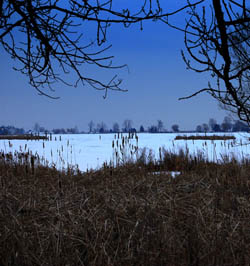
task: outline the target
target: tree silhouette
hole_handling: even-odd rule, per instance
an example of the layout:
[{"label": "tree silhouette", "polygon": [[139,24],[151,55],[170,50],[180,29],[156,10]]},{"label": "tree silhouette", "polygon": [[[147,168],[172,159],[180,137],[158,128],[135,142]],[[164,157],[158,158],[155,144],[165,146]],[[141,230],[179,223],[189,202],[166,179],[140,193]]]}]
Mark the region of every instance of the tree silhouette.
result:
[{"label": "tree silhouette", "polygon": [[123,123],[123,131],[126,132],[130,132],[132,128],[133,123],[132,120],[128,119],[125,119]]},{"label": "tree silhouette", "polygon": [[[113,65],[112,60],[113,56],[104,53],[112,46],[104,46],[107,39],[107,31],[112,24],[119,23],[127,27],[134,23],[141,23],[146,20],[156,20],[162,17],[167,17],[181,11],[177,10],[171,13],[163,13],[159,0],[146,0],[134,11],[125,8],[115,9],[114,7],[113,0],[83,1],[70,0],[66,1],[52,0],[0,0],[0,43],[4,49],[12,58],[16,60],[19,67],[13,68],[28,76],[30,84],[41,94],[54,98],[44,89],[48,87],[53,91],[53,84],[56,82],[61,82],[71,86],[77,86],[80,81],[83,84],[87,84],[94,88],[105,92],[104,97],[106,97],[109,90],[125,91],[120,87],[121,81],[115,74],[107,83],[88,76],[80,70],[82,65],[93,65],[99,68],[114,69],[124,67],[125,65],[117,66]],[[85,23],[90,23],[95,25],[96,40],[91,42],[86,42],[89,32],[86,30],[90,25]],[[67,79],[67,75],[73,72],[76,78],[73,84]]]},{"label": "tree silhouette", "polygon": [[164,125],[162,120],[157,120],[157,128],[158,132],[162,132],[164,129]]},{"label": "tree silhouette", "polygon": [[94,131],[94,127],[95,125],[93,121],[92,120],[88,123],[89,133],[93,133]]},{"label": "tree silhouette", "polygon": [[171,126],[173,127],[172,128],[173,132],[179,132],[179,125],[175,124]]},{"label": "tree silhouette", "polygon": [[209,121],[209,126],[211,131],[214,131],[214,127],[217,123],[217,122],[214,118],[210,118]]},{"label": "tree silhouette", "polygon": [[120,132],[120,128],[118,123],[116,122],[113,123],[113,128],[112,129],[114,133],[116,133]]},{"label": "tree silhouette", "polygon": [[[188,56],[182,52],[183,58],[188,68],[199,73],[208,72],[217,79],[214,86],[209,82],[207,88],[203,88],[190,96],[181,98],[182,99],[190,98],[202,92],[207,92],[213,97],[220,102],[223,107],[237,114],[240,119],[250,124],[250,52],[250,9],[247,5],[245,0],[238,1],[230,0],[217,0],[205,1],[205,0],[190,7],[188,13],[190,17],[187,21],[185,29],[183,29],[185,36],[184,42]],[[163,21],[171,26],[168,21]]]},{"label": "tree silhouette", "polygon": [[145,126],[141,125],[139,131],[140,133],[144,133],[145,131],[144,127]]},{"label": "tree silhouette", "polygon": [[221,125],[221,130],[227,132],[231,130],[233,126],[232,121],[232,120],[229,116],[225,116],[222,124]]},{"label": "tree silhouette", "polygon": [[107,125],[103,122],[99,123],[98,123],[96,127],[97,132],[100,133],[106,133],[107,131]]}]

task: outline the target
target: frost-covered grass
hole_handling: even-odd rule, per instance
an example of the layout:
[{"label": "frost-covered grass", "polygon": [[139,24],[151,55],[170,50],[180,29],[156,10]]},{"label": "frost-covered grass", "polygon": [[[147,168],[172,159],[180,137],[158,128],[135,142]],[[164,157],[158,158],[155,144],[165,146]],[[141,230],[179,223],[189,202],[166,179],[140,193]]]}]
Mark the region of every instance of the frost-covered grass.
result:
[{"label": "frost-covered grass", "polygon": [[[135,135],[128,137],[128,134],[119,134],[104,134],[100,135],[96,134],[68,135],[54,135],[51,141],[9,140],[0,140],[0,151],[5,153],[26,152],[39,156],[40,162],[44,165],[54,166],[58,169],[66,169],[70,166],[74,166],[82,171],[86,171],[92,169],[98,169],[102,167],[104,163],[115,165],[123,163],[127,161],[136,161],[142,153],[156,160],[160,160],[164,150],[173,153],[178,153],[182,150],[189,155],[195,157],[201,156],[207,160],[214,162],[222,162],[226,160],[234,158],[240,160],[250,158],[249,147],[249,134],[245,133],[234,133],[226,134],[224,133],[218,134],[222,136],[227,135],[232,135],[236,138],[232,140],[174,140],[180,134],[151,134],[145,133]],[[207,133],[206,136],[213,135],[213,133]],[[188,136],[194,134],[185,134]]]}]

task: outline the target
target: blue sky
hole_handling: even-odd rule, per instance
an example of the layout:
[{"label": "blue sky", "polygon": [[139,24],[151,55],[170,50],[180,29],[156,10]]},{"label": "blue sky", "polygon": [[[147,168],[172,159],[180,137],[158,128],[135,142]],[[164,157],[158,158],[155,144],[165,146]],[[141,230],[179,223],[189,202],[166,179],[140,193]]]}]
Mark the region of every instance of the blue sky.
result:
[{"label": "blue sky", "polygon": [[[187,70],[180,53],[183,48],[183,34],[176,31],[159,22],[155,23],[149,22],[143,24],[145,30],[141,31],[139,25],[134,25],[127,29],[119,25],[113,25],[108,32],[108,44],[112,44],[112,48],[105,54],[115,56],[114,63],[118,65],[127,64],[129,68],[129,73],[126,68],[115,70],[98,70],[83,66],[82,70],[95,78],[107,81],[116,74],[123,79],[122,88],[128,89],[128,92],[109,92],[107,99],[103,99],[103,93],[96,91],[88,86],[68,87],[62,84],[55,85],[56,91],[55,95],[60,96],[60,100],[53,100],[39,95],[28,83],[28,78],[11,69],[16,64],[0,48],[1,56],[0,66],[1,76],[1,91],[0,104],[1,108],[0,125],[13,125],[26,128],[32,128],[36,122],[49,129],[60,127],[77,127],[82,130],[87,130],[87,124],[91,119],[96,123],[103,121],[111,128],[114,121],[121,125],[125,118],[131,119],[136,129],[142,124],[146,127],[157,123],[158,118],[162,120],[167,129],[171,129],[172,125],[176,123],[180,125],[180,129],[195,129],[198,124],[207,123],[210,118],[215,118],[220,123],[226,114],[210,96],[203,94],[189,100],[178,101],[179,97],[186,96],[206,86],[209,76],[195,73]],[[172,22],[181,23],[181,16],[174,17]],[[94,36],[86,36],[90,40]],[[92,35],[91,26],[88,30]]]}]

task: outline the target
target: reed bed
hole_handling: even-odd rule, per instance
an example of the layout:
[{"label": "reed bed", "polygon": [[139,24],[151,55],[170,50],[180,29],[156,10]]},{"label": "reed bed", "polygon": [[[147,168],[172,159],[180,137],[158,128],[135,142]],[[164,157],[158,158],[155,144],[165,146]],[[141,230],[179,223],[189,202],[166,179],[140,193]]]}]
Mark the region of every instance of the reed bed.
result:
[{"label": "reed bed", "polygon": [[[167,134],[162,134],[159,141],[154,138],[148,138],[147,134],[141,135],[135,133],[125,134],[120,133],[109,136],[107,135],[73,136],[48,135],[49,141],[7,141],[1,141],[0,152],[11,153],[20,153],[27,152],[37,156],[40,160],[40,164],[47,166],[55,166],[59,171],[77,164],[80,170],[85,171],[90,168],[94,169],[101,166],[104,162],[113,167],[120,166],[129,162],[143,161],[143,156],[157,164],[162,161],[163,156],[170,161],[171,165],[173,161],[173,157],[176,157],[175,161],[179,160],[180,154],[183,158],[183,149],[186,157],[190,156],[199,161],[200,158],[212,161],[216,163],[221,161],[234,159],[241,160],[247,156],[249,159],[248,144],[249,136],[240,136],[236,135],[237,138],[233,140],[213,140],[209,141],[205,140],[198,141],[192,140],[179,141],[174,139],[175,135],[171,137]],[[167,149],[166,157],[164,154]],[[182,168],[181,164],[179,167]]]},{"label": "reed bed", "polygon": [[[172,159],[180,164],[182,160],[184,165],[179,176],[175,178],[163,170],[159,175],[154,175],[151,170],[158,169],[160,164],[154,164],[152,160],[133,162],[129,162],[115,168],[105,164],[101,170],[82,173],[77,169],[69,168],[63,172],[51,167],[40,166],[35,156],[11,155],[1,153],[0,161],[0,265],[33,265],[172,265],[249,265],[250,257],[250,162],[246,160],[240,163],[235,160],[227,161],[221,164],[209,163],[201,159],[195,162],[183,155]],[[165,164],[161,162],[161,168],[167,169],[171,159],[170,155]],[[172,170],[176,163],[172,163]]]},{"label": "reed bed", "polygon": [[48,137],[46,136],[32,135],[28,134],[30,135],[0,135],[0,139],[3,140],[48,140]]},{"label": "reed bed", "polygon": [[220,135],[193,135],[189,136],[185,135],[181,136],[180,135],[175,137],[175,140],[236,140],[235,136],[231,135],[222,135],[224,136]]}]

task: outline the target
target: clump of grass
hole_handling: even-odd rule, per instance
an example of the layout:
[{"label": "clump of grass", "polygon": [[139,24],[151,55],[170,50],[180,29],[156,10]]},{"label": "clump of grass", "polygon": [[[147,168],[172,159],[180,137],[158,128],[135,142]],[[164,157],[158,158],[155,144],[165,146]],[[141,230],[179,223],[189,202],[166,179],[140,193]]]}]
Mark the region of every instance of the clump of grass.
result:
[{"label": "clump of grass", "polygon": [[[250,260],[250,232],[249,228],[250,212],[250,184],[249,180],[250,162],[246,160],[242,163],[232,160],[221,164],[209,163],[201,160],[174,179],[168,174],[153,175],[144,164],[139,165],[132,162],[116,167],[107,166],[97,171],[82,173],[69,168],[64,171],[58,171],[54,168],[45,167],[35,163],[35,170],[32,171],[32,162],[25,159],[18,161],[1,154],[0,159],[0,265],[117,265],[247,265]],[[179,158],[168,156],[168,163]],[[185,153],[179,161],[185,160]]]},{"label": "clump of grass", "polygon": [[175,137],[175,140],[236,140],[235,136],[231,135],[232,136],[226,135],[222,135],[224,136],[218,135],[193,135],[189,136],[185,135],[181,136],[180,135]]}]

